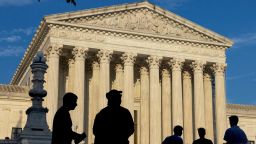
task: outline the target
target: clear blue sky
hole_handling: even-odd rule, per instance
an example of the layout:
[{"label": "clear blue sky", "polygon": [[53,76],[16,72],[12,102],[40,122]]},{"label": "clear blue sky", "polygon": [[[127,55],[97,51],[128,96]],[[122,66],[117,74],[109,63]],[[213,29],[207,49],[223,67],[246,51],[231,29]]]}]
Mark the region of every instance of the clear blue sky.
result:
[{"label": "clear blue sky", "polygon": [[[227,97],[228,103],[252,104],[256,104],[256,20],[256,0],[151,0],[150,2],[173,12],[202,26],[218,33],[231,39],[236,43],[227,52],[227,61],[228,65],[227,69],[226,78]],[[63,0],[41,0],[40,4],[37,0],[0,0],[0,83],[5,84],[9,83],[23,55],[25,50],[29,44],[35,31],[43,17],[43,16],[51,14],[78,10],[112,5],[117,4],[136,2],[136,0],[77,0],[78,5],[75,6],[68,4]]]}]

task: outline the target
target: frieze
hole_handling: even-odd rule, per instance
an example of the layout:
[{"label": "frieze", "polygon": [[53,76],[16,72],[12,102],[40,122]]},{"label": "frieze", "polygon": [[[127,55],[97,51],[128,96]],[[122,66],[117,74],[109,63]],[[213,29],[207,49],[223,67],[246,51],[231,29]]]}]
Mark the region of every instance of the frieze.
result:
[{"label": "frieze", "polygon": [[138,32],[147,33],[160,35],[174,37],[181,37],[187,39],[191,39],[212,42],[220,42],[217,40],[212,38],[185,25],[158,13],[154,11],[150,10],[146,8],[137,9],[107,13],[99,15],[95,15],[83,17],[72,19],[64,20],[65,22],[70,23],[91,26],[95,26],[105,28],[117,29]]},{"label": "frieze", "polygon": [[[171,51],[178,52],[186,54],[191,54],[208,56],[215,57],[225,57],[225,50],[221,48],[216,48],[212,47],[209,45],[203,45],[205,46],[200,45],[196,45],[192,43],[190,43],[191,45],[184,43],[177,46],[172,44],[176,44],[175,41],[171,41],[168,43],[152,42],[146,42],[146,41],[145,39],[140,39],[142,40],[138,40],[131,42],[134,44],[140,45],[142,43],[140,42],[145,42],[144,46],[147,46],[151,48],[165,48]],[[130,43],[130,40],[129,40],[108,34],[107,36],[105,35],[94,32],[81,30],[79,31],[75,31],[71,29],[62,29],[52,28],[50,31],[50,35],[53,37],[75,40],[79,40],[83,41],[84,40],[89,41],[100,42],[104,42],[108,40],[111,40],[111,42],[116,43],[120,43],[122,40],[122,44],[129,43]]]},{"label": "frieze", "polygon": [[50,30],[50,34],[52,37],[65,38],[65,39],[78,40],[82,41],[84,40],[89,41],[102,42],[106,39],[104,37],[99,35],[95,33],[86,32],[78,31],[67,30],[57,29],[52,29]]}]

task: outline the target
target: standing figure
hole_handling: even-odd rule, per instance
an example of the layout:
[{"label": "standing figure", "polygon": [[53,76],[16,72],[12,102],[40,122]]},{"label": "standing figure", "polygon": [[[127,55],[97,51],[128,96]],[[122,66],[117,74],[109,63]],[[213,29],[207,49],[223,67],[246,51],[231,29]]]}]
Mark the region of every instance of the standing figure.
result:
[{"label": "standing figure", "polygon": [[248,142],[247,136],[246,135],[242,129],[241,130],[239,126],[237,126],[239,120],[238,117],[239,116],[233,115],[229,117],[229,120],[231,128],[228,128],[225,133],[224,138],[224,139],[227,143],[228,144],[247,144]]},{"label": "standing figure", "polygon": [[193,144],[213,144],[211,140],[205,138],[205,136],[206,132],[204,128],[198,128],[198,133],[200,138],[194,141]]},{"label": "standing figure", "polygon": [[69,112],[70,110],[74,110],[77,105],[77,101],[78,97],[75,94],[71,93],[66,93],[63,97],[63,106],[59,108],[54,117],[53,123],[52,140],[52,144],[71,144],[73,139],[75,142],[75,144],[77,144],[87,137],[85,133],[79,134],[75,132],[72,131],[72,121]]},{"label": "standing figure", "polygon": [[183,129],[181,126],[178,125],[174,127],[174,135],[164,138],[166,139],[161,143],[164,144],[183,144],[183,141],[181,137]]},{"label": "standing figure", "polygon": [[108,106],[102,109],[96,116],[94,123],[93,130],[93,134],[95,135],[95,139],[94,144],[129,144],[129,140],[128,139],[134,132],[134,123],[132,117],[130,113],[127,109],[120,106],[121,102],[121,96],[122,91],[112,90],[106,94],[106,96],[108,100]]}]

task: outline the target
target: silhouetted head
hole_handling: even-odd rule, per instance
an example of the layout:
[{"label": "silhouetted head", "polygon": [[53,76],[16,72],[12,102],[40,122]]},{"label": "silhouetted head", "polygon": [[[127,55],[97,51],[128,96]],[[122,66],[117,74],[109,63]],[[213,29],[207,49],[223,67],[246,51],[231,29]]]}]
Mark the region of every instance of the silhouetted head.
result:
[{"label": "silhouetted head", "polygon": [[180,136],[182,135],[183,128],[179,125],[178,125],[174,127],[174,134]]},{"label": "silhouetted head", "polygon": [[203,128],[198,128],[198,133],[200,138],[204,138],[206,133],[205,129]]},{"label": "silhouetted head", "polygon": [[69,110],[74,110],[77,105],[77,101],[78,97],[73,93],[70,92],[66,93],[63,97],[63,106],[67,108]]},{"label": "silhouetted head", "polygon": [[238,116],[234,115],[233,115],[229,117],[230,126],[233,127],[231,126],[236,126],[237,125],[239,120]]},{"label": "silhouetted head", "polygon": [[107,100],[108,98],[108,106],[115,107],[116,107],[120,106],[121,102],[122,91],[120,91],[113,89],[114,90],[110,90],[106,95]]}]

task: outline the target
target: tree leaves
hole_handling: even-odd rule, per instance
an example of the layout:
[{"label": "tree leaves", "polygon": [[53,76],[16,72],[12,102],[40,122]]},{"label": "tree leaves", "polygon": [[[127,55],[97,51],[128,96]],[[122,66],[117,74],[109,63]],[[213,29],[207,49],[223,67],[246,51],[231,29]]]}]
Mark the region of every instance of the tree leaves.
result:
[{"label": "tree leaves", "polygon": [[74,0],[66,0],[67,3],[71,3],[76,6],[76,1]]},{"label": "tree leaves", "polygon": [[[67,3],[70,3],[76,6],[76,1],[74,0],[66,0]],[[38,0],[39,2],[41,1],[39,0]]]}]

